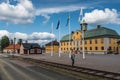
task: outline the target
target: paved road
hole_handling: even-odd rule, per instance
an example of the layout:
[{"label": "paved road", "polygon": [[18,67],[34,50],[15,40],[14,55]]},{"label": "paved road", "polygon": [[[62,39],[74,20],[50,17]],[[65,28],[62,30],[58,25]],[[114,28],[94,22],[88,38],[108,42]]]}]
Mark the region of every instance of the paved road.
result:
[{"label": "paved road", "polygon": [[35,66],[31,64],[17,60],[8,58],[6,56],[6,59],[4,55],[4,57],[0,55],[0,80],[77,80],[77,79],[64,74],[58,73],[54,71],[46,69],[41,68],[37,66]]},{"label": "paved road", "polygon": [[[82,58],[82,54],[76,54],[75,62],[75,66],[79,66],[89,68],[101,70],[106,71],[118,73],[120,73],[120,54],[118,55],[111,54],[107,55],[99,54],[98,55],[94,54],[88,54],[84,55],[86,56],[86,59],[84,59]],[[61,54],[61,58],[60,56],[59,58],[57,52],[56,54],[54,53],[52,57],[50,54],[47,54],[43,53],[45,54],[35,55],[20,55],[20,56],[32,58],[37,59],[48,61],[59,63],[71,65],[71,60],[68,56],[68,54]]]}]

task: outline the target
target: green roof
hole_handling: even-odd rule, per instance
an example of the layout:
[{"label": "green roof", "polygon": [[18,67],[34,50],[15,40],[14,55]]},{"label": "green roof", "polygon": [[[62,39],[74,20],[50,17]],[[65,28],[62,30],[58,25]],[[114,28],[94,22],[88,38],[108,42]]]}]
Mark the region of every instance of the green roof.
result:
[{"label": "green roof", "polygon": [[[120,38],[120,35],[114,30],[108,28],[102,27],[98,27],[98,28],[90,30],[87,30],[85,33],[85,37],[86,39],[89,38],[104,37],[109,37]],[[69,34],[64,36],[63,36],[61,40],[62,41],[68,41],[69,39]],[[72,40],[72,34],[70,34],[70,40]],[[80,30],[79,29],[79,31],[80,31]]]},{"label": "green roof", "polygon": [[64,36],[63,36],[61,40],[62,41],[69,41],[69,37],[70,35],[70,40],[72,40],[72,34],[68,34]]},{"label": "green roof", "polygon": [[100,37],[109,37],[120,38],[120,37],[116,31],[114,30],[103,27],[100,27],[98,28],[86,31],[85,34],[85,38],[89,38]]}]

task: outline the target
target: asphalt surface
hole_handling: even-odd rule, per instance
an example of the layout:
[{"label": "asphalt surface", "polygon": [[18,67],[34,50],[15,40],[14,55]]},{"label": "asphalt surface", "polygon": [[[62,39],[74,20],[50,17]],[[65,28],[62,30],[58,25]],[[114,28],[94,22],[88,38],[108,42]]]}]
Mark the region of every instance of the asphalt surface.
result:
[{"label": "asphalt surface", "polygon": [[[75,66],[78,66],[88,68],[100,70],[105,71],[117,73],[120,73],[120,54],[117,55],[113,54],[105,54],[107,55],[101,54],[86,54],[85,57],[87,58],[83,59],[82,56],[84,55],[80,54],[76,54],[75,57]],[[51,54],[43,53],[44,54],[30,55],[17,55],[20,56],[30,58],[38,59],[39,60],[43,60],[47,61],[54,62],[58,63],[71,65],[71,59],[69,58],[69,54],[61,53],[61,57],[58,56],[58,53],[54,53],[52,57]]]},{"label": "asphalt surface", "polygon": [[1,56],[0,54],[0,80],[79,80],[77,79],[72,77],[61,73],[56,72],[52,70],[47,70],[49,69],[42,68],[38,66],[33,65],[28,63],[13,59],[8,58],[4,56]]}]

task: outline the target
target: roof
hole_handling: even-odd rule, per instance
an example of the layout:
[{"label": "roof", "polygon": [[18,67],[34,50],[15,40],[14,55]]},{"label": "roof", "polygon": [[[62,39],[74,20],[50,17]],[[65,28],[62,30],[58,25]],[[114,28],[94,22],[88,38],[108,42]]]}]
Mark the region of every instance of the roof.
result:
[{"label": "roof", "polygon": [[109,37],[120,38],[120,34],[119,36],[118,33],[114,30],[108,28],[102,27],[98,27],[98,28],[86,31],[85,34],[85,38],[89,38],[100,37]]},{"label": "roof", "polygon": [[36,48],[40,48],[40,45],[36,43],[22,43],[22,44],[24,48],[25,49]]},{"label": "roof", "polygon": [[[85,33],[85,37],[86,39],[89,38],[104,37],[109,37],[120,38],[120,35],[114,30],[108,28],[102,27],[99,26],[98,28],[90,30],[87,30]],[[72,34],[70,34],[63,36],[61,40],[62,41],[68,41],[69,39],[69,35],[70,35],[70,40],[72,40]],[[76,30],[79,31],[81,32],[81,30]]]},{"label": "roof", "polygon": [[[6,49],[14,49],[14,45],[10,45],[5,48]],[[20,46],[20,44],[16,44],[15,47],[15,49],[20,49],[21,44]]]},{"label": "roof", "polygon": [[58,43],[55,39],[55,41],[50,42],[45,45],[47,46],[51,46],[51,44],[54,45],[58,45],[59,47],[59,41]]},{"label": "roof", "polygon": [[72,34],[68,34],[64,36],[63,36],[61,40],[62,41],[69,41],[69,37],[70,35],[70,40],[72,40]]}]

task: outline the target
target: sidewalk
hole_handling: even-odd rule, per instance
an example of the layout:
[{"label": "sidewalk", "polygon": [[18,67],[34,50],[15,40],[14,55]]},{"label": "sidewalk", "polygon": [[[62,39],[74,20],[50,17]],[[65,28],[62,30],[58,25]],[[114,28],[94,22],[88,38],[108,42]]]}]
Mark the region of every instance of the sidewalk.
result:
[{"label": "sidewalk", "polygon": [[[107,71],[111,72],[120,73],[120,54],[118,55],[111,54],[107,55],[102,55],[104,54],[100,55],[102,54],[97,55],[93,54],[94,55],[90,54],[86,54],[86,59],[84,59],[82,58],[82,54],[76,54],[75,62],[75,66],[79,66],[89,68],[100,70]],[[50,54],[44,53],[43,54],[29,55],[20,55],[20,56],[32,58],[37,59],[48,61],[60,63],[65,64],[71,65],[71,59],[70,59],[68,54],[62,53],[60,58],[57,53],[52,56]]]}]

